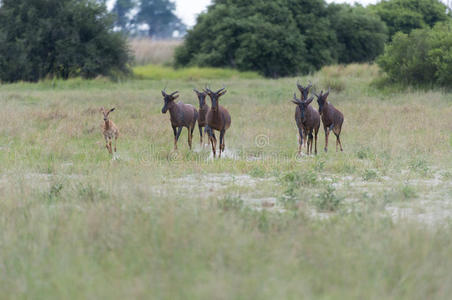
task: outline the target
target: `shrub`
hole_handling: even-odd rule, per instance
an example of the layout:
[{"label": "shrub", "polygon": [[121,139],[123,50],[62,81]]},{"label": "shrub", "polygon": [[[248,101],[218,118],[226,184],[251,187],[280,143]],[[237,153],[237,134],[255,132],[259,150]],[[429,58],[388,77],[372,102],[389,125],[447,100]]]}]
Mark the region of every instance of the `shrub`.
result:
[{"label": "shrub", "polygon": [[0,80],[5,82],[24,81],[37,81],[42,78],[49,77],[58,77],[66,79],[75,76],[82,76],[88,78],[92,78],[98,75],[115,75],[129,71],[127,65],[129,58],[127,43],[121,35],[112,31],[112,17],[107,13],[105,5],[93,0],[38,0],[34,1],[20,0],[3,0],[0,9]]},{"label": "shrub", "polygon": [[375,5],[370,7],[386,24],[389,31],[390,37],[392,37],[398,32],[409,33],[414,29],[433,27],[438,22],[447,20],[446,7],[440,0],[387,0],[379,2]]},{"label": "shrub", "polygon": [[421,29],[413,30],[410,34],[398,33],[394,36],[393,41],[385,47],[384,53],[377,61],[382,70],[386,72],[390,81],[407,85],[430,86],[452,86],[452,32],[450,27],[451,23],[441,23],[436,25],[433,29]]},{"label": "shrub", "polygon": [[362,7],[340,6],[333,6],[330,10],[324,0],[277,0],[273,1],[253,0],[248,1],[228,0],[215,0],[206,13],[200,15],[194,28],[189,30],[184,44],[176,50],[175,61],[176,66],[196,65],[201,66],[226,67],[256,71],[267,77],[276,77],[313,72],[325,65],[340,62],[360,62],[373,60],[383,49],[383,44],[386,38],[386,30],[383,22],[376,16],[369,13]]}]

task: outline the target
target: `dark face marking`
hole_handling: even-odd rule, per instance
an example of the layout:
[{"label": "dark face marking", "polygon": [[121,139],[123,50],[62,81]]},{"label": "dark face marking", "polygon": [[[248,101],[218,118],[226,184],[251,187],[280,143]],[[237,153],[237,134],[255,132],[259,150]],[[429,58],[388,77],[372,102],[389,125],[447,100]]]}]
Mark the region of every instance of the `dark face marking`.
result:
[{"label": "dark face marking", "polygon": [[162,109],[162,113],[165,114],[170,107],[173,102],[178,96],[179,95],[173,96],[178,92],[175,92],[169,95],[162,91],[162,93],[164,100],[164,105]]}]

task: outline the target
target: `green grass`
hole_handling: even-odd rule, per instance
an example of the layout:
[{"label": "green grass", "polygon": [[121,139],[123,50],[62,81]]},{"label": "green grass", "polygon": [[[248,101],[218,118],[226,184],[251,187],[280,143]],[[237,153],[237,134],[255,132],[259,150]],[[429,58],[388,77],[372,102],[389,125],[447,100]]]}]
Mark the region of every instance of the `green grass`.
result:
[{"label": "green grass", "polygon": [[[115,83],[102,77],[94,80],[44,81],[35,84],[21,83],[0,86],[0,290],[5,298],[18,299],[143,298],[186,299],[448,299],[452,291],[452,229],[450,221],[452,214],[452,146],[450,140],[451,95],[437,91],[380,92],[370,84],[378,77],[378,68],[367,65],[329,67],[299,80],[313,83],[316,92],[327,89],[327,83],[335,83],[328,100],[344,113],[345,120],[341,137],[345,152],[336,154],[334,136],[330,135],[329,153],[324,153],[324,132],[320,129],[317,156],[298,156],[294,106],[290,101],[298,78],[272,80],[238,77],[128,80]],[[168,115],[160,113],[163,103],[160,91],[167,85],[169,91],[179,90],[181,101],[198,106],[193,87],[202,88],[207,82],[214,89],[226,85],[228,92],[219,102],[231,112],[232,124],[226,135],[226,158],[211,160],[209,149],[200,149],[198,129],[194,137],[194,151],[188,151],[186,128],[179,139],[179,152],[172,152],[173,138]],[[105,147],[100,128],[102,123],[101,106],[117,108],[110,116],[120,129],[118,148],[119,159],[112,160]]]},{"label": "green grass", "polygon": [[198,67],[194,67],[177,69],[170,67],[158,65],[147,65],[141,66],[134,67],[133,72],[137,78],[156,80],[188,80],[211,79],[256,79],[262,77],[254,72],[240,72],[235,70],[229,69],[214,68],[206,67],[202,68]]}]

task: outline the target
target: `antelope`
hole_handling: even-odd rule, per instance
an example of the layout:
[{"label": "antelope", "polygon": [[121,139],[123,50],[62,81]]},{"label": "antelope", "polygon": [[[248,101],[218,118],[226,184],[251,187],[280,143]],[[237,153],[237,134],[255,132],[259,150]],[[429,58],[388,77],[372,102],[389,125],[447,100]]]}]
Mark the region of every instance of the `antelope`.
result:
[{"label": "antelope", "polygon": [[[307,100],[308,94],[309,94],[309,90],[312,86],[311,82],[305,89],[297,80],[297,87],[299,90],[301,94],[301,99],[302,101]],[[303,140],[303,144],[306,145],[307,138],[306,140],[307,133],[304,129],[303,132],[303,136],[305,137]]]},{"label": "antelope", "polygon": [[112,147],[112,140],[114,137],[114,152],[118,151],[116,146],[119,134],[119,130],[116,126],[113,121],[109,120],[109,114],[115,110],[115,108],[113,108],[107,111],[102,107],[100,110],[102,113],[104,117],[104,124],[102,128],[104,137],[106,142],[106,147],[110,154],[113,154]]},{"label": "antelope", "polygon": [[313,94],[317,97],[317,101],[319,106],[319,112],[321,116],[322,121],[325,133],[325,146],[324,151],[327,152],[328,150],[328,137],[331,129],[336,136],[336,153],[338,150],[338,145],[340,146],[340,150],[343,151],[340,139],[341,128],[344,120],[343,114],[338,110],[330,103],[326,100],[329,94],[330,90],[330,88],[324,95],[322,90],[319,95]]},{"label": "antelope", "polygon": [[177,142],[184,126],[188,129],[188,144],[191,151],[192,148],[192,138],[195,125],[198,118],[198,112],[195,107],[189,104],[185,104],[181,102],[176,103],[173,101],[179,97],[179,95],[175,95],[179,92],[178,91],[168,94],[162,89],[162,95],[164,99],[164,105],[162,109],[162,113],[165,114],[169,109],[170,115],[170,120],[174,135],[174,150],[177,150]]},{"label": "antelope", "polygon": [[216,143],[217,141],[215,135],[214,130],[218,130],[220,133],[220,145],[219,157],[221,157],[221,153],[224,152],[225,144],[224,138],[226,130],[230,127],[231,123],[231,117],[228,111],[224,107],[219,105],[219,98],[227,92],[224,87],[216,92],[212,91],[206,87],[204,91],[210,97],[212,106],[208,112],[206,118],[207,122],[206,131],[209,137],[209,140],[212,146],[212,150],[214,158],[216,157]]},{"label": "antelope", "polygon": [[295,113],[295,119],[299,132],[299,143],[298,154],[301,154],[301,149],[303,142],[303,135],[308,136],[307,145],[307,155],[312,154],[313,131],[314,131],[315,141],[315,154],[317,154],[317,140],[318,132],[320,125],[320,115],[312,106],[308,105],[313,101],[314,97],[310,97],[308,100],[302,99],[297,99],[295,92],[292,102],[297,105]]},{"label": "antelope", "polygon": [[199,92],[198,90],[194,89],[193,90],[197,95],[199,103],[199,109],[198,126],[200,137],[200,142],[201,148],[203,145],[203,136],[202,132],[204,126],[205,128],[207,124],[206,117],[209,110],[209,106],[206,104],[205,99],[207,95],[207,93],[203,91],[204,92]]}]

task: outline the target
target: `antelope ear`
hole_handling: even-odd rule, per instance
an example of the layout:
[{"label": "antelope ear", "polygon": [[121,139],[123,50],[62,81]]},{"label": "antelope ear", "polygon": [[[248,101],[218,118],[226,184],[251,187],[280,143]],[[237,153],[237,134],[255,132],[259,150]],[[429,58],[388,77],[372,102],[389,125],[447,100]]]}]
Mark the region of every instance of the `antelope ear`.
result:
[{"label": "antelope ear", "polygon": [[300,104],[296,101],[294,100],[291,100],[291,102],[297,105]]},{"label": "antelope ear", "polygon": [[114,108],[113,108],[108,111],[111,112],[112,112],[116,109]]},{"label": "antelope ear", "polygon": [[306,99],[306,105],[308,105],[313,101],[314,97],[311,96],[307,101]]},{"label": "antelope ear", "polygon": [[325,100],[326,100],[326,99],[328,96],[330,91],[328,90],[323,96]]},{"label": "antelope ear", "polygon": [[166,95],[166,93],[162,90],[161,92],[163,97],[167,96]]},{"label": "antelope ear", "polygon": [[99,110],[99,112],[103,112],[102,113],[105,111],[104,107],[101,107]]},{"label": "antelope ear", "polygon": [[172,100],[174,100],[178,98],[179,96],[180,95],[176,95],[172,97]]},{"label": "antelope ear", "polygon": [[218,96],[219,97],[224,96],[222,95],[226,94],[227,91],[226,90],[224,91],[219,93]]}]

